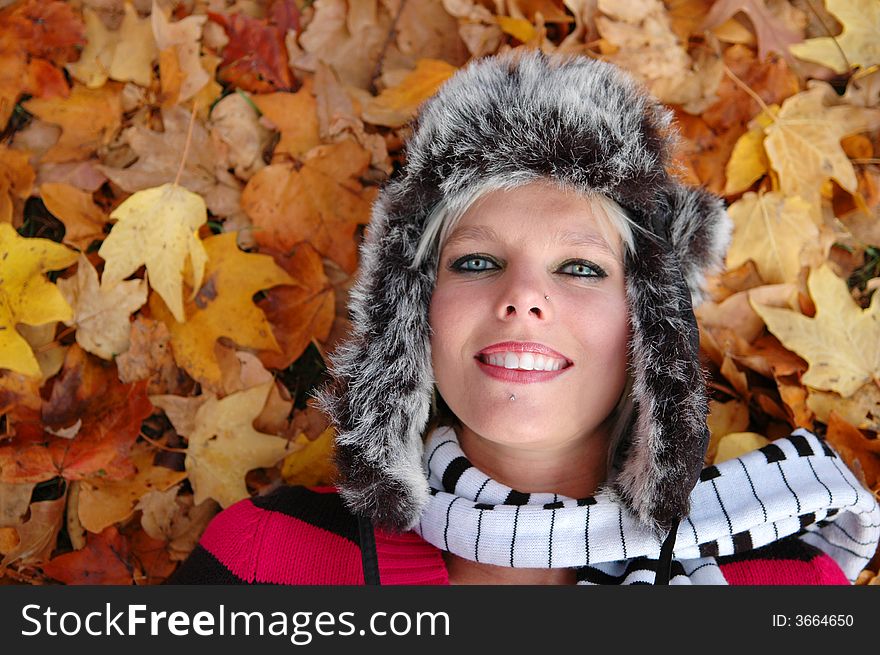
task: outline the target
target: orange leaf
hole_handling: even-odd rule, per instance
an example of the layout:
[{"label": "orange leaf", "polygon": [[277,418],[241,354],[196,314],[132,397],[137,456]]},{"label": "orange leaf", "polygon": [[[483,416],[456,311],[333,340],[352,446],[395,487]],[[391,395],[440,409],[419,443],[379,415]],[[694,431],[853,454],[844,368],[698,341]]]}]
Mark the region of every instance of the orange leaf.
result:
[{"label": "orange leaf", "polygon": [[121,536],[116,528],[111,526],[99,534],[89,534],[85,548],[56,557],[42,566],[44,574],[66,584],[102,584],[131,585],[134,577],[140,573],[130,552],[128,542]]},{"label": "orange leaf", "polygon": [[275,149],[275,154],[286,153],[295,158],[300,158],[314,147],[320,145],[319,128],[316,99],[314,95],[312,78],[307,78],[298,92],[294,93],[281,92],[262,95],[255,95],[251,99],[263,115],[281,132],[281,138]]},{"label": "orange leaf", "polygon": [[828,441],[838,452],[849,467],[864,483],[870,490],[877,490],[880,479],[880,440],[867,438],[861,431],[849,423],[832,410],[829,417],[828,428],[826,437]]}]

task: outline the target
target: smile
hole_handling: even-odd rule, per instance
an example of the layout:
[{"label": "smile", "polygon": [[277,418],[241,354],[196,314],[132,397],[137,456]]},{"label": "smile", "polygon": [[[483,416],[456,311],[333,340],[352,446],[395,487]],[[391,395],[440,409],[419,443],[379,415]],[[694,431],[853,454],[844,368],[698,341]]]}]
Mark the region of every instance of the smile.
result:
[{"label": "smile", "polygon": [[532,383],[548,381],[553,379],[563,374],[572,366],[570,364],[556,370],[524,370],[516,368],[507,368],[487,363],[477,357],[476,359],[478,366],[483,372],[492,377],[504,381],[514,383]]}]

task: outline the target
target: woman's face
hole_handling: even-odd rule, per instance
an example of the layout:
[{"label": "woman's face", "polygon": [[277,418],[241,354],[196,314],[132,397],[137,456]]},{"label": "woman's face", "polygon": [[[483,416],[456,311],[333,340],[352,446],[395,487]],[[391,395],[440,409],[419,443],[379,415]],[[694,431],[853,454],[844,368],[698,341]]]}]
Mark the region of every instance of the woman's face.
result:
[{"label": "woman's face", "polygon": [[[625,385],[629,324],[625,292],[622,242],[611,226],[605,232],[614,239],[608,244],[587,199],[564,193],[541,181],[508,190],[489,192],[465,214],[441,251],[436,285],[430,307],[432,359],[437,389],[463,425],[484,439],[503,444],[538,448],[567,445],[594,437],[619,400]],[[479,353],[504,342],[539,344],[565,360],[564,368],[552,373],[505,368],[534,368],[539,360],[534,345],[501,345],[494,364]],[[565,234],[583,236],[586,243],[566,243]]]}]

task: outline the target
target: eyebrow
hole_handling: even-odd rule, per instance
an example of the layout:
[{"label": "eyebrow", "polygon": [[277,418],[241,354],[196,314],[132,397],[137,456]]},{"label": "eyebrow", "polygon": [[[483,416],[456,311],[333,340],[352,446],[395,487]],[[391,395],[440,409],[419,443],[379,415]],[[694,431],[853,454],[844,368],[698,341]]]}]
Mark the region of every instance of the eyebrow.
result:
[{"label": "eyebrow", "polygon": [[[617,254],[602,237],[591,233],[562,230],[555,234],[556,240],[560,245],[593,247],[613,257],[617,257]],[[448,246],[465,240],[501,242],[497,234],[491,227],[482,225],[459,226],[446,241]]]}]

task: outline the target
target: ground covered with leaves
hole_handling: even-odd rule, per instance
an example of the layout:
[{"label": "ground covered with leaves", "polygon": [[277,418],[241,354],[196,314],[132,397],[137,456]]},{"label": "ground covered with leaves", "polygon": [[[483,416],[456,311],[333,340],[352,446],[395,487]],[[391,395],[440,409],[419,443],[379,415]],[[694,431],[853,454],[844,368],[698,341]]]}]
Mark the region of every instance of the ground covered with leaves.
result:
[{"label": "ground covered with leaves", "polygon": [[[515,48],[538,48],[611,61],[629,70],[674,110],[682,136],[672,173],[725,196],[736,229],[725,272],[711,281],[711,298],[698,309],[704,365],[711,375],[711,442],[706,462],[719,462],[805,427],[832,442],[865,486],[880,494],[880,261],[880,3],[869,0],[640,0],[0,0],[0,583],[152,584],[162,582],[191,551],[208,522],[224,506],[284,484],[326,484],[332,480],[332,427],[308,401],[308,392],[323,381],[325,357],[347,333],[346,301],[358,266],[358,249],[378,188],[402,164],[410,120],[421,102],[470,59]],[[876,556],[859,583],[878,584]]]}]

